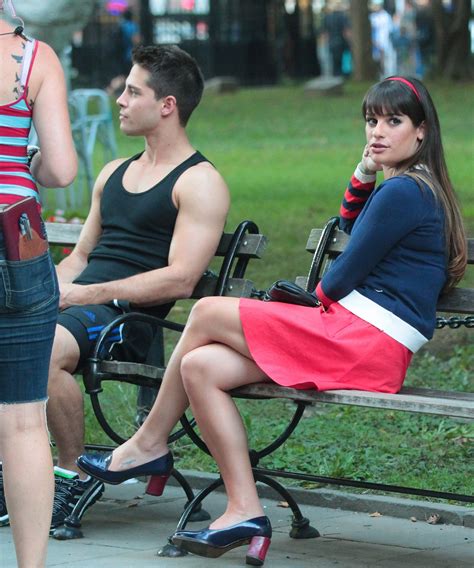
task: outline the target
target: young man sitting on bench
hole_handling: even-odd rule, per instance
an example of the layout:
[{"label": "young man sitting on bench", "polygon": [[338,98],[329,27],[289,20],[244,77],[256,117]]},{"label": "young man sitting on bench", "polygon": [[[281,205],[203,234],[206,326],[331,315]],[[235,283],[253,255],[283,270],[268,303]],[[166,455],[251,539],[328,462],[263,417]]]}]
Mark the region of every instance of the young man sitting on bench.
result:
[{"label": "young man sitting on bench", "polygon": [[[194,59],[177,46],[152,46],[135,48],[132,67],[123,92],[117,100],[121,132],[128,136],[144,136],[146,148],[135,156],[110,162],[100,172],[93,191],[91,207],[78,242],[71,254],[57,265],[61,296],[59,321],[57,325],[49,376],[48,424],[57,448],[58,465],[55,469],[55,498],[51,529],[60,526],[93,481],[76,467],[75,460],[84,450],[83,396],[74,375],[84,365],[102,328],[122,313],[131,304],[134,309],[165,317],[176,299],[189,297],[213,256],[222,234],[230,201],[226,184],[212,164],[190,144],[185,130],[189,117],[200,101],[203,90],[203,77]],[[103,491],[103,485],[88,497],[82,513],[100,497]],[[3,489],[0,485],[0,501],[4,501]],[[115,341],[121,343],[119,329]]]}]

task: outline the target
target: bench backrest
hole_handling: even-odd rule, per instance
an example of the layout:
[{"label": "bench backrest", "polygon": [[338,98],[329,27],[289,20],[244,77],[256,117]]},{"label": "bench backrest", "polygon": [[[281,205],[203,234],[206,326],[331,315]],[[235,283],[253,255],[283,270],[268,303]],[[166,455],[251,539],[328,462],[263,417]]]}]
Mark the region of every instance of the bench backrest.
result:
[{"label": "bench backrest", "polygon": [[[198,283],[191,298],[197,299],[206,296],[215,295],[218,288],[222,287],[222,295],[237,297],[250,297],[255,289],[252,281],[243,277],[248,263],[252,259],[261,258],[266,248],[267,242],[266,237],[258,232],[258,228],[252,222],[242,222],[234,233],[224,233],[214,256],[223,258],[219,275],[209,271],[205,273]],[[73,246],[77,243],[82,228],[81,224],[51,222],[45,223],[50,245]]]},{"label": "bench backrest", "polygon": [[[468,288],[461,284],[453,289],[448,293],[440,297],[437,308],[439,312],[455,313],[474,314],[474,288]],[[328,268],[330,264],[345,248],[351,237],[339,229],[334,229],[332,236],[326,249],[324,264],[321,273]],[[311,230],[306,246],[306,250],[311,253],[315,252],[324,229],[316,228]],[[468,238],[468,268],[474,264],[474,238]],[[296,281],[300,286],[305,287],[307,282],[307,277],[298,277]]]}]

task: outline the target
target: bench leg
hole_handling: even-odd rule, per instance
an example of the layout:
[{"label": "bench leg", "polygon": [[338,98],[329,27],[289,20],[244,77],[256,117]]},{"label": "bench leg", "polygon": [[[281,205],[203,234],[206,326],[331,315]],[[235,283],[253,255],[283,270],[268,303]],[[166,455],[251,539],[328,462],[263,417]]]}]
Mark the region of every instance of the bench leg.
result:
[{"label": "bench leg", "polygon": [[[288,502],[293,514],[292,528],[289,534],[291,538],[300,539],[316,538],[321,535],[315,528],[311,526],[309,520],[303,516],[298,505],[290,493],[277,481],[265,475],[254,472],[255,480],[264,483],[279,493],[286,502]],[[195,512],[199,511],[203,500],[211,493],[223,484],[223,479],[220,477],[208,486],[199,492],[187,505],[176,527],[176,531],[183,530],[191,519]],[[179,547],[168,544],[158,551],[158,556],[165,556],[172,557],[181,556]]]},{"label": "bench leg", "polygon": [[83,533],[81,529],[81,520],[84,513],[84,505],[89,499],[90,494],[94,493],[102,485],[102,481],[96,480],[86,492],[84,493],[76,504],[70,515],[65,518],[63,526],[56,528],[52,533],[53,538],[60,540],[66,540],[83,538]]},{"label": "bench leg", "polygon": [[303,516],[299,507],[295,500],[286,488],[274,479],[263,474],[254,472],[254,476],[255,480],[265,484],[273,489],[282,496],[283,500],[287,502],[293,513],[292,527],[289,534],[291,538],[300,539],[316,538],[320,536],[318,530],[311,526],[309,520]]},{"label": "bench leg", "polygon": [[[65,520],[63,526],[57,527],[52,533],[52,537],[58,540],[67,540],[83,538],[84,535],[81,529],[81,520],[84,513],[83,504],[87,501],[90,494],[97,490],[97,488],[102,482],[97,480],[80,499],[69,516]],[[185,506],[186,509],[195,497],[191,486],[182,474],[176,470],[173,470],[172,475],[177,481],[183,489],[188,500]],[[191,522],[209,520],[210,516],[208,512],[203,510],[200,501],[189,513],[188,520]],[[166,556],[177,556],[171,553]]]},{"label": "bench leg", "polygon": [[[205,513],[207,516],[203,520],[211,519],[209,515],[205,510],[201,511],[201,504],[204,499],[219,486],[223,485],[223,481],[220,477],[202,490],[192,499],[186,504],[185,509],[178,523],[176,530],[182,530],[189,521],[198,520],[194,517],[198,512]],[[163,557],[177,557],[186,555],[188,553],[181,548],[169,543],[158,551],[157,555]],[[175,470],[173,470],[172,475],[180,482],[178,478],[175,475]],[[182,475],[177,472],[180,475],[188,486],[187,482]],[[185,487],[182,488],[186,491]]]},{"label": "bench leg", "polygon": [[[190,485],[184,476],[178,471],[174,469],[171,474],[181,486],[186,494],[188,500],[184,508],[187,509],[188,507],[196,498]],[[200,501],[192,508],[186,521],[193,522],[204,521],[210,519],[210,514],[202,508]]]}]

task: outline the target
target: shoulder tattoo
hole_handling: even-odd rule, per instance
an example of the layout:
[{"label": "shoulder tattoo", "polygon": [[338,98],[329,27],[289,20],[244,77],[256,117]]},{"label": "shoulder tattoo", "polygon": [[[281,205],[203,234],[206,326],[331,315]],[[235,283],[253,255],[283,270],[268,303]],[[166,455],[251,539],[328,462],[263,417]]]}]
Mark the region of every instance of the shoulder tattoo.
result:
[{"label": "shoulder tattoo", "polygon": [[[21,78],[18,72],[15,73],[15,78],[13,92],[16,97],[19,97],[21,93]],[[11,56],[16,63],[20,66],[20,70],[23,62],[24,56],[23,54],[21,55],[12,54]],[[25,48],[25,44],[23,42],[22,44],[22,50],[26,49]]]}]

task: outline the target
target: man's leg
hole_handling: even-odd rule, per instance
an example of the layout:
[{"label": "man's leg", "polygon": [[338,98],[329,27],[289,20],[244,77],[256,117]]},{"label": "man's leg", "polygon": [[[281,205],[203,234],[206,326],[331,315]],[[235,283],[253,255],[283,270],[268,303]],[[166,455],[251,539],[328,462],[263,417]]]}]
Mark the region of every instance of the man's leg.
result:
[{"label": "man's leg", "polygon": [[[58,464],[55,468],[55,493],[51,528],[55,528],[63,524],[66,517],[73,513],[80,519],[86,510],[100,498],[105,486],[96,482],[77,468],[75,461],[84,450],[84,412],[82,392],[73,374],[80,368],[89,355],[99,331],[120,313],[117,309],[100,305],[72,307],[60,313],[54,343],[50,367],[48,391],[49,395],[48,412],[49,427],[57,448]],[[81,501],[80,510],[75,506]]]},{"label": "man's leg", "polygon": [[[112,305],[91,305],[73,306],[60,312],[54,342],[50,366],[48,389],[49,399],[47,414],[49,427],[57,449],[59,467],[78,473],[80,479],[86,479],[86,475],[78,469],[75,462],[78,456],[84,452],[84,410],[83,395],[74,375],[86,362],[102,329],[122,313],[121,309]],[[121,332],[119,329],[114,336],[115,341],[121,340]]]},{"label": "man's leg", "polygon": [[57,466],[79,473],[81,479],[88,477],[78,469],[75,463],[76,458],[84,451],[84,409],[82,392],[73,374],[78,365],[80,356],[79,346],[75,338],[70,331],[61,325],[57,324],[50,366],[48,389],[49,400],[47,408],[48,425],[57,448],[58,458]]}]

